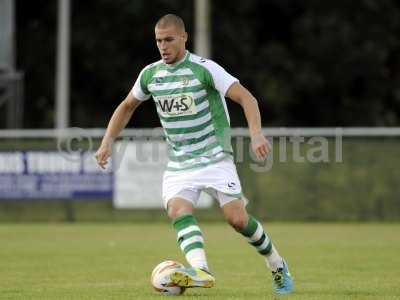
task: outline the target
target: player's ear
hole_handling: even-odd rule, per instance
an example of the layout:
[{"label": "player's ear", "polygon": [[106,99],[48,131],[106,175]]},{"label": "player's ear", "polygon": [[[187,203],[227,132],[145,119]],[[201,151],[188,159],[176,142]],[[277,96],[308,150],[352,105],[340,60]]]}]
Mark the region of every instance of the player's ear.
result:
[{"label": "player's ear", "polygon": [[186,41],[187,43],[188,36],[187,32],[184,32],[182,36],[182,37],[185,43]]}]

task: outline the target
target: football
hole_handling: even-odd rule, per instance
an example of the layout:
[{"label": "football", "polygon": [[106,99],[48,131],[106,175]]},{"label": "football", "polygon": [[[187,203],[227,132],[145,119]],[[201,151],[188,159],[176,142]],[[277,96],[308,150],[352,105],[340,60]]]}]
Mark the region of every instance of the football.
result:
[{"label": "football", "polygon": [[185,289],[184,287],[180,287],[174,284],[170,280],[170,274],[177,268],[184,268],[184,265],[178,262],[172,260],[168,260],[162,262],[155,267],[152,272],[151,277],[151,284],[155,290],[165,295],[179,295],[184,293]]}]

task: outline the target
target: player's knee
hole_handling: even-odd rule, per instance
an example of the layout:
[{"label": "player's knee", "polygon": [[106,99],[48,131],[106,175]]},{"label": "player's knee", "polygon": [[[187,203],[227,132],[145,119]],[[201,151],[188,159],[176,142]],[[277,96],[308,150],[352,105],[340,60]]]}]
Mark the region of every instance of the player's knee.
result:
[{"label": "player's knee", "polygon": [[227,219],[228,223],[237,231],[240,231],[246,227],[247,225],[248,220],[247,220],[246,216],[240,215],[237,215],[233,216],[229,216]]},{"label": "player's knee", "polygon": [[188,214],[192,214],[193,212],[192,206],[185,203],[183,203],[176,201],[172,201],[172,202],[168,204],[168,211],[167,209],[168,217],[172,220],[173,220],[183,215]]},{"label": "player's knee", "polygon": [[182,211],[178,208],[174,207],[169,207],[168,210],[168,217],[172,220],[176,219],[177,218],[182,215],[183,215]]},{"label": "player's knee", "polygon": [[168,217],[173,220],[182,215],[182,210],[179,208],[174,206],[170,206],[169,208],[168,206]]},{"label": "player's knee", "polygon": [[242,203],[236,201],[236,202],[229,203],[223,207],[223,210],[225,218],[228,222],[235,230],[240,231],[246,227],[248,222],[248,215],[246,210]]}]

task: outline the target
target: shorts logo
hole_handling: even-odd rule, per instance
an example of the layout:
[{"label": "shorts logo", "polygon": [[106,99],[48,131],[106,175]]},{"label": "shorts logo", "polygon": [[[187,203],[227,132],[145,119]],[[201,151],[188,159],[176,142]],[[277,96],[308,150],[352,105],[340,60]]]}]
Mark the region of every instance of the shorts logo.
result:
[{"label": "shorts logo", "polygon": [[236,186],[235,182],[228,182],[228,184],[227,184],[229,189],[233,190],[234,188],[235,190]]},{"label": "shorts logo", "polygon": [[164,117],[182,116],[195,114],[197,111],[194,99],[192,93],[184,93],[180,94],[175,94],[171,95],[159,96],[154,97],[159,114]]}]

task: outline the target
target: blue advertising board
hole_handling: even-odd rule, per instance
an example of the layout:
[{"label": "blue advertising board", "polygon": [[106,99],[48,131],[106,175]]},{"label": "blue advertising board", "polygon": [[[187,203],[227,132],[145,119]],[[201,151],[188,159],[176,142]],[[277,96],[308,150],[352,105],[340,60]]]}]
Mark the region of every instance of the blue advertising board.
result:
[{"label": "blue advertising board", "polygon": [[94,152],[90,151],[73,153],[73,155],[65,155],[65,153],[58,151],[16,151],[12,152],[0,152],[0,199],[58,199],[81,198],[98,198],[100,197],[111,198],[113,193],[113,174],[111,166],[106,170],[100,169],[97,165],[94,158]]}]

